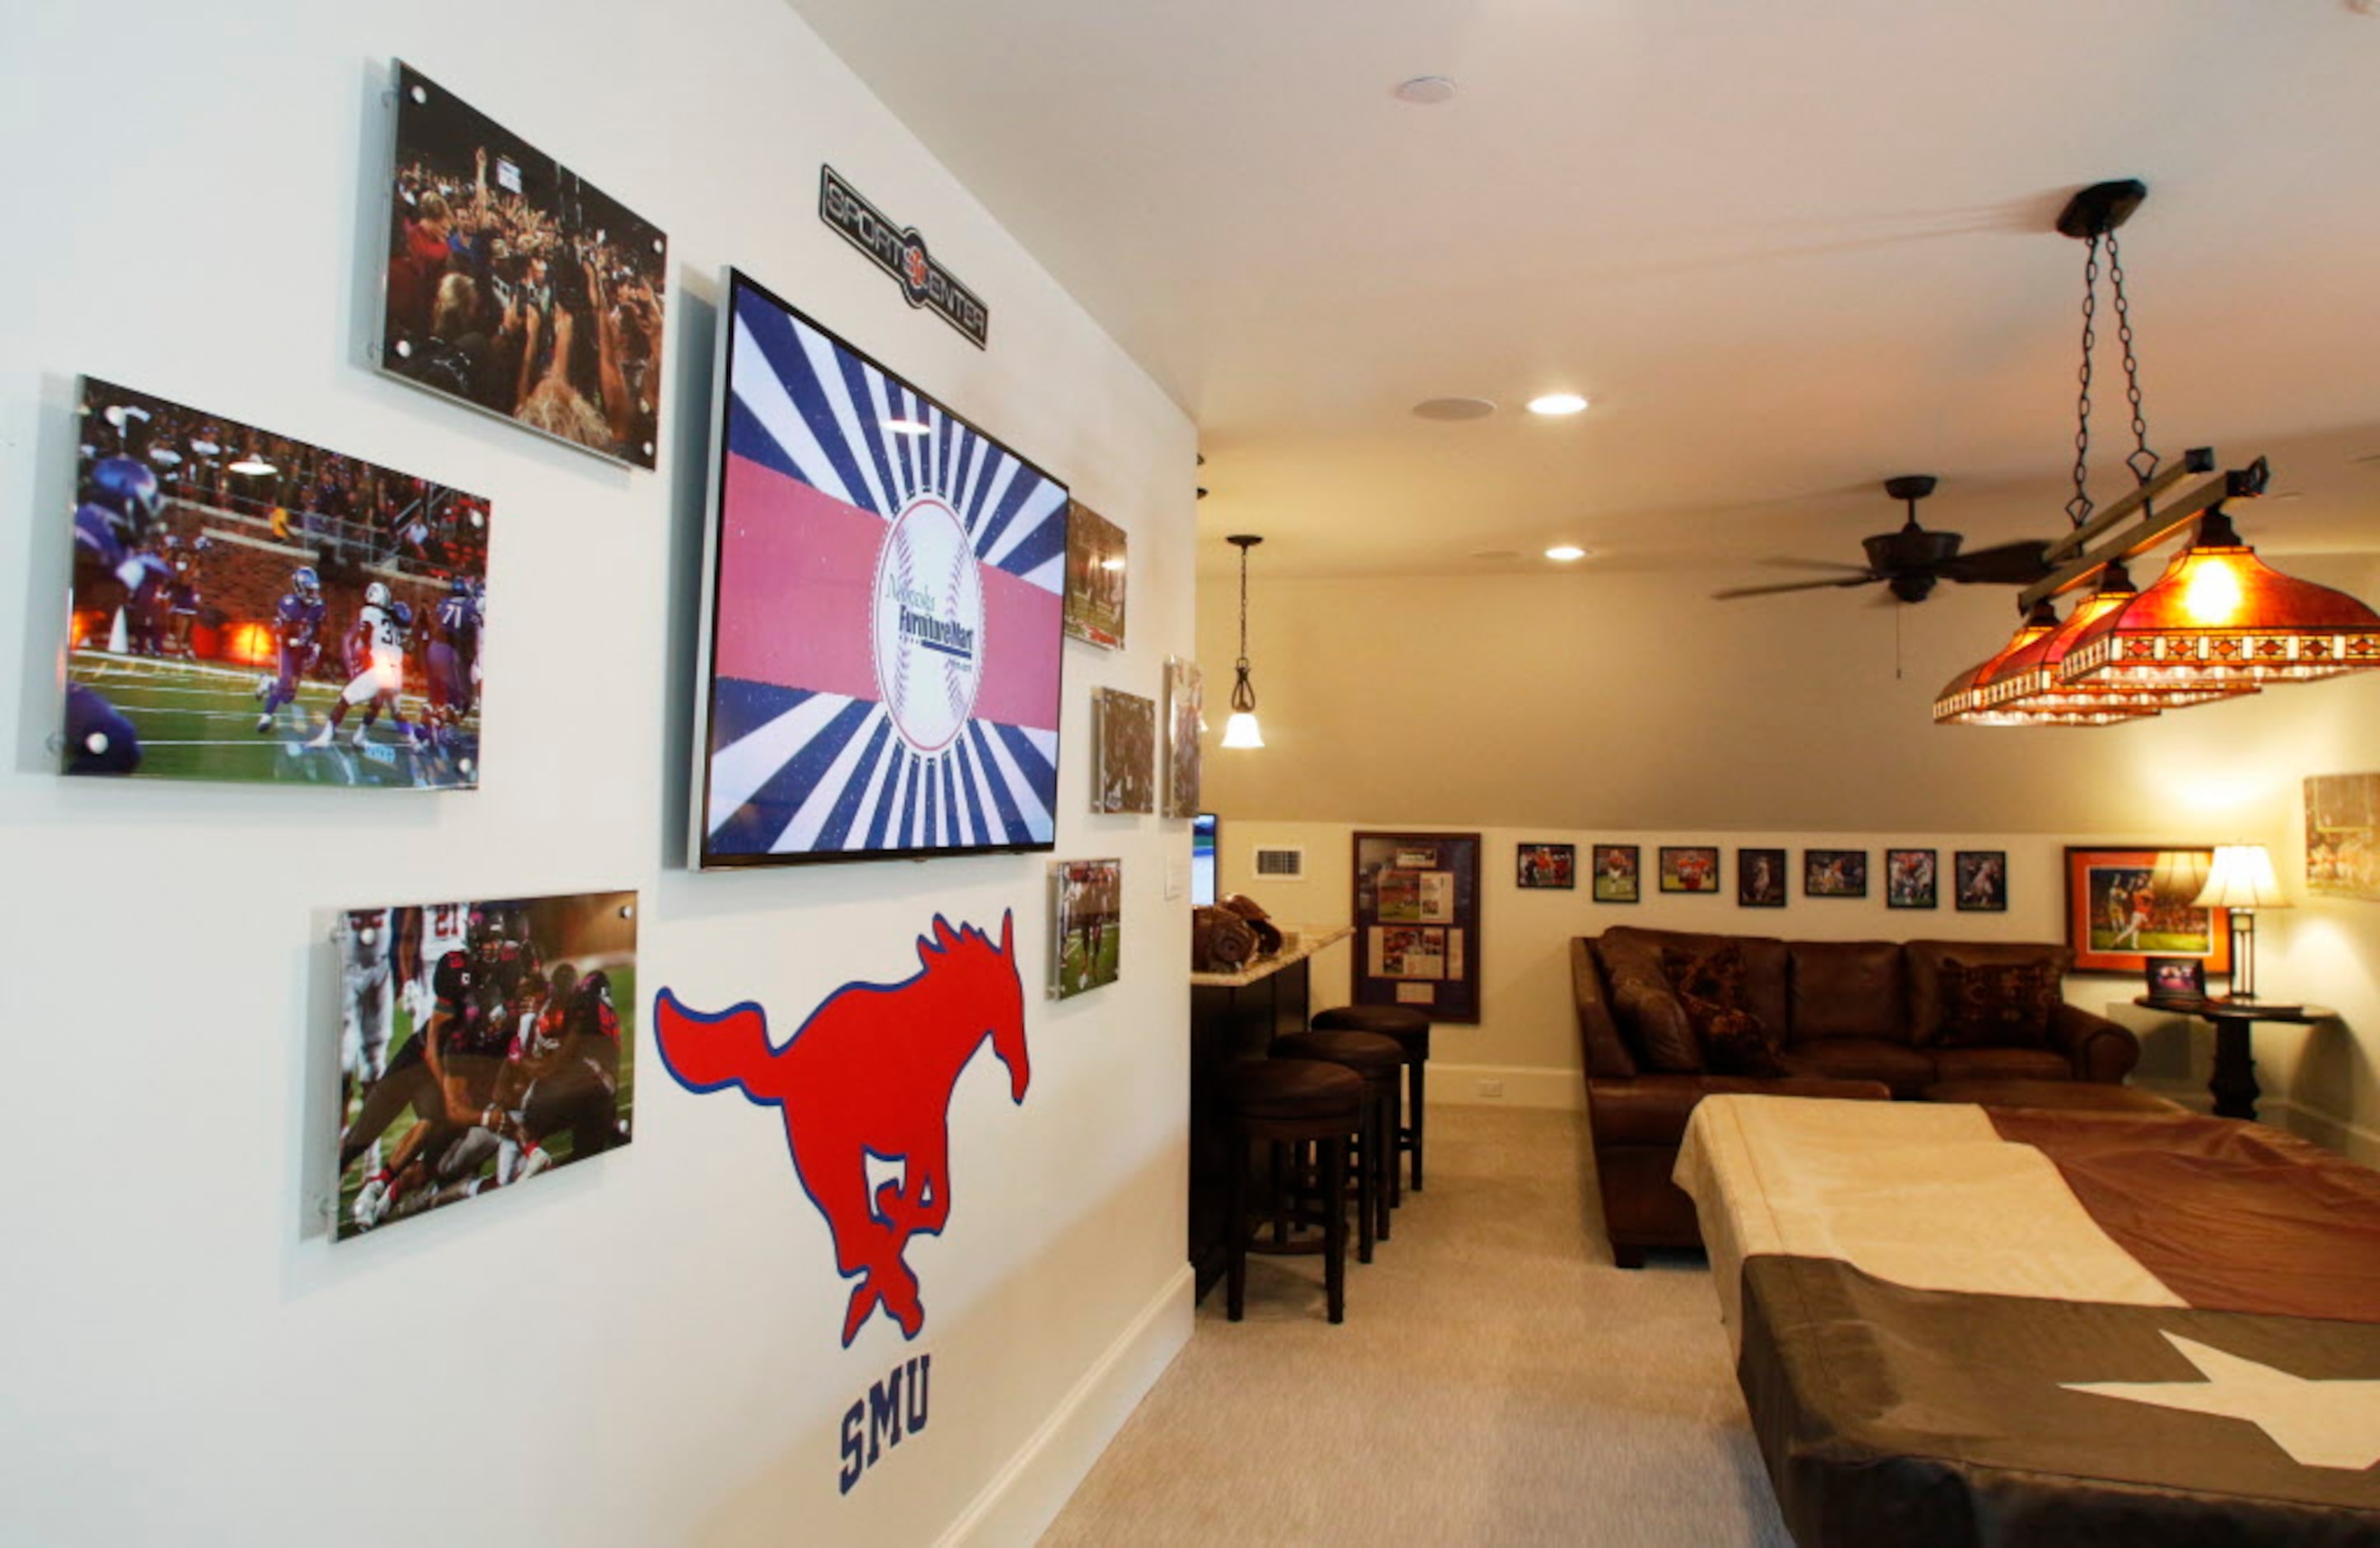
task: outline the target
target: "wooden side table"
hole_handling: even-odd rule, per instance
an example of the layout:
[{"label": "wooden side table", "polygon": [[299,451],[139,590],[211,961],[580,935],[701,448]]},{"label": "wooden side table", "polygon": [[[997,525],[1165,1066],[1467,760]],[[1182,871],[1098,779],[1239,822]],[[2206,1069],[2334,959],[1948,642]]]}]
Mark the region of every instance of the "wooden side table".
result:
[{"label": "wooden side table", "polygon": [[2143,995],[2133,1002],[2142,1008],[2177,1011],[2208,1020],[2216,1029],[2215,1062],[2209,1086],[2216,1116],[2254,1120],[2261,1090],[2254,1074],[2251,1035],[2255,1022],[2304,1024],[2336,1018],[2337,1012],[2325,1007],[2239,1000],[2216,996],[2189,1003],[2157,1000]]}]

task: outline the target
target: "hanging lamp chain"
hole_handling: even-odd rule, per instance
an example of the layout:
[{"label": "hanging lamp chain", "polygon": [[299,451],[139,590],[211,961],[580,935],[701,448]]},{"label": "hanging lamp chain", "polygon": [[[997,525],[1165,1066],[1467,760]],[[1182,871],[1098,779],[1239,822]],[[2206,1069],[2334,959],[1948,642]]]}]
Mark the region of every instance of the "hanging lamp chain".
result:
[{"label": "hanging lamp chain", "polygon": [[2065,508],[2072,526],[2079,529],[2090,520],[2095,505],[2087,491],[2087,462],[2090,441],[2094,352],[2095,345],[2096,290],[2099,273],[2098,255],[2101,235],[2095,231],[2088,236],[2082,315],[2082,345],[2077,409],[2076,454],[2072,472],[2073,492]]},{"label": "hanging lamp chain", "polygon": [[1256,707],[1256,698],[1250,676],[1250,662],[1247,652],[1248,592],[1247,585],[1248,545],[1240,546],[1239,654],[1236,663],[1236,675],[1230,700],[1233,713],[1254,713]]},{"label": "hanging lamp chain", "polygon": [[2155,475],[2161,459],[2148,445],[2138,364],[2117,236],[2112,229],[2107,236],[2109,273],[2130,405],[2136,449],[2125,461],[2138,482],[2145,484]]}]

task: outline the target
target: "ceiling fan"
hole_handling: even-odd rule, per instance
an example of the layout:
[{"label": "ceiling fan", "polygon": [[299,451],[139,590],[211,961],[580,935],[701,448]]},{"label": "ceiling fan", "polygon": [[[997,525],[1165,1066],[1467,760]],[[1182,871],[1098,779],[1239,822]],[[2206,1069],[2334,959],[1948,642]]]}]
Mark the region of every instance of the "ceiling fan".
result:
[{"label": "ceiling fan", "polygon": [[1903,603],[1921,603],[1939,582],[2028,585],[2049,574],[2046,540],[2028,539],[1961,553],[1961,534],[1924,528],[1917,520],[1917,503],[1934,491],[1937,479],[1932,475],[1904,475],[1884,480],[1886,493],[1907,504],[1908,515],[1901,528],[1863,538],[1867,564],[1842,566],[1856,573],[1839,577],[1725,589],[1713,594],[1718,599],[1821,588],[1846,587],[1882,583]]}]

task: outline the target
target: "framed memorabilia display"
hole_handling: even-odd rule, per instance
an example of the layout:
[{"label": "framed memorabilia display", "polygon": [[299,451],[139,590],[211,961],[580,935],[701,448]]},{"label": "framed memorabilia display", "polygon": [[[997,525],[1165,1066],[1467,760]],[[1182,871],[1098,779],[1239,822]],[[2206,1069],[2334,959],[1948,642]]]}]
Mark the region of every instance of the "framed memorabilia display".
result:
[{"label": "framed memorabilia display", "polygon": [[1958,912],[2006,912],[2008,904],[2006,852],[1997,851],[1958,851],[1954,853],[1954,888],[1955,906]]},{"label": "framed memorabilia display", "polygon": [[1126,642],[1127,538],[1123,529],[1078,502],[1072,502],[1069,520],[1064,580],[1064,623],[1066,635],[1103,648],[1121,649]]},{"label": "framed memorabilia display", "polygon": [[1573,889],[1575,846],[1564,843],[1522,843],[1517,846],[1516,864],[1516,885],[1523,889]]},{"label": "framed memorabilia display", "polygon": [[1052,861],[1050,865],[1051,919],[1049,998],[1062,999],[1116,982],[1119,975],[1121,921],[1121,859]]},{"label": "framed memorabilia display", "polygon": [[2144,960],[2146,998],[2157,1003],[2187,1008],[2202,1003],[2205,998],[2205,962],[2199,958],[2147,956]]},{"label": "framed memorabilia display", "polygon": [[1601,903],[1635,903],[1641,901],[1641,850],[1639,846],[1596,844],[1591,848],[1592,872],[1591,894],[1594,901]]},{"label": "framed memorabilia display", "polygon": [[664,371],[663,344],[669,250],[663,232],[401,61],[396,66],[396,116],[379,367],[393,377],[604,458],[648,470],[655,467]]},{"label": "framed memorabilia display", "polygon": [[[638,925],[635,891],[348,908],[341,914],[341,1091],[336,1236],[343,1240],[628,1144],[632,1135]],[[457,1098],[478,1121],[451,1118]]]},{"label": "framed memorabilia display", "polygon": [[1887,907],[1908,910],[1938,908],[1938,852],[1933,849],[1887,849]]},{"label": "framed memorabilia display", "polygon": [[492,514],[485,498],[92,377],[81,381],[62,769],[66,774],[417,790],[470,789],[480,784],[480,642]]},{"label": "framed memorabilia display", "polygon": [[1358,1004],[1398,1004],[1424,1010],[1435,1022],[1477,1022],[1479,1016],[1479,870],[1480,835],[1359,832],[1354,836],[1354,998]]},{"label": "framed memorabilia display", "polygon": [[702,869],[1052,849],[1057,803],[1063,645],[1061,587],[1068,502],[1065,486],[732,269],[719,313],[718,361],[689,818],[691,863]]},{"label": "framed memorabilia display", "polygon": [[1738,904],[1743,907],[1785,907],[1787,902],[1788,852],[1782,849],[1738,849]]},{"label": "framed memorabilia display", "polygon": [[1173,818],[1195,818],[1200,808],[1203,707],[1202,673],[1196,662],[1178,658],[1168,658],[1166,680],[1166,776],[1163,816]]},{"label": "framed memorabilia display", "polygon": [[1149,814],[1154,808],[1154,749],[1156,735],[1156,706],[1153,700],[1118,690],[1103,688],[1095,692],[1093,708],[1093,812],[1107,814]]},{"label": "framed memorabilia display", "polygon": [[2311,776],[2304,780],[2306,835],[2306,886],[2309,892],[2380,901],[2380,773]]},{"label": "framed memorabilia display", "polygon": [[1811,849],[1804,852],[1804,896],[1814,898],[1865,898],[1868,893],[1867,855],[1865,850]]},{"label": "framed memorabilia display", "polygon": [[1662,846],[1659,850],[1659,890],[1665,893],[1710,893],[1718,891],[1721,879],[1720,851],[1717,846]]},{"label": "framed memorabilia display", "polygon": [[[2191,901],[2212,863],[2213,850],[2207,846],[2164,845],[2118,848],[2068,847],[2065,852],[2068,944],[2075,950],[2074,972],[2143,974],[2147,956],[2184,957],[2201,961],[2208,974],[2223,974],[2230,970],[2228,910],[2195,908]],[[2195,865],[2178,868],[2192,879],[2180,888],[2160,888],[2156,875],[2159,855],[2175,852],[2195,858]]]}]

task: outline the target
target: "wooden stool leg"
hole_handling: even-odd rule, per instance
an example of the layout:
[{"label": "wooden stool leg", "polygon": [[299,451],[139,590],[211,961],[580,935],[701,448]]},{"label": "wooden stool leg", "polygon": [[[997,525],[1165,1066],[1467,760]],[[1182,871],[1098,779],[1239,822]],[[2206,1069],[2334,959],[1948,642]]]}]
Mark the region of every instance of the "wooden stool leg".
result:
[{"label": "wooden stool leg", "polygon": [[1328,1321],[1334,1324],[1343,1323],[1345,1308],[1345,1159],[1347,1142],[1343,1137],[1323,1143],[1324,1197],[1328,1201],[1325,1218],[1325,1273]]},{"label": "wooden stool leg", "polygon": [[1285,1247],[1289,1240],[1289,1191],[1287,1173],[1291,1158],[1290,1148],[1279,1140],[1268,1142],[1269,1187],[1269,1201],[1270,1208],[1273,1242],[1277,1249]]},{"label": "wooden stool leg", "polygon": [[[1375,1215],[1377,1150],[1374,1142],[1378,1121],[1378,1103],[1367,1094],[1360,1110],[1357,1145],[1360,1149],[1354,1162],[1358,1218],[1358,1263],[1373,1263],[1377,1228]],[[1342,1175],[1333,1211],[1334,1216],[1343,1209],[1345,1180]]]},{"label": "wooden stool leg", "polygon": [[1412,1159],[1412,1187],[1416,1193],[1424,1190],[1424,1141],[1426,1119],[1426,1076],[1427,1058],[1414,1061],[1411,1067],[1411,1085],[1412,1096],[1410,1119]]},{"label": "wooden stool leg", "polygon": [[1378,1143],[1367,1145],[1366,1158],[1367,1168],[1371,1169],[1377,1240],[1385,1241],[1390,1239],[1392,1225],[1390,1215],[1392,1182],[1399,1167],[1394,1110],[1388,1095],[1384,1093],[1372,1100],[1374,1135]]},{"label": "wooden stool leg", "polygon": [[1227,1320],[1237,1323],[1244,1317],[1249,1224],[1247,1210],[1247,1192],[1250,1141],[1243,1134],[1233,1136],[1230,1174],[1230,1230],[1227,1261]]},{"label": "wooden stool leg", "polygon": [[1403,1130],[1402,1108],[1402,1070],[1400,1067],[1390,1085],[1388,1094],[1388,1112],[1386,1119],[1387,1142],[1383,1151],[1386,1169],[1388,1203],[1391,1209],[1402,1207],[1402,1139]]}]

